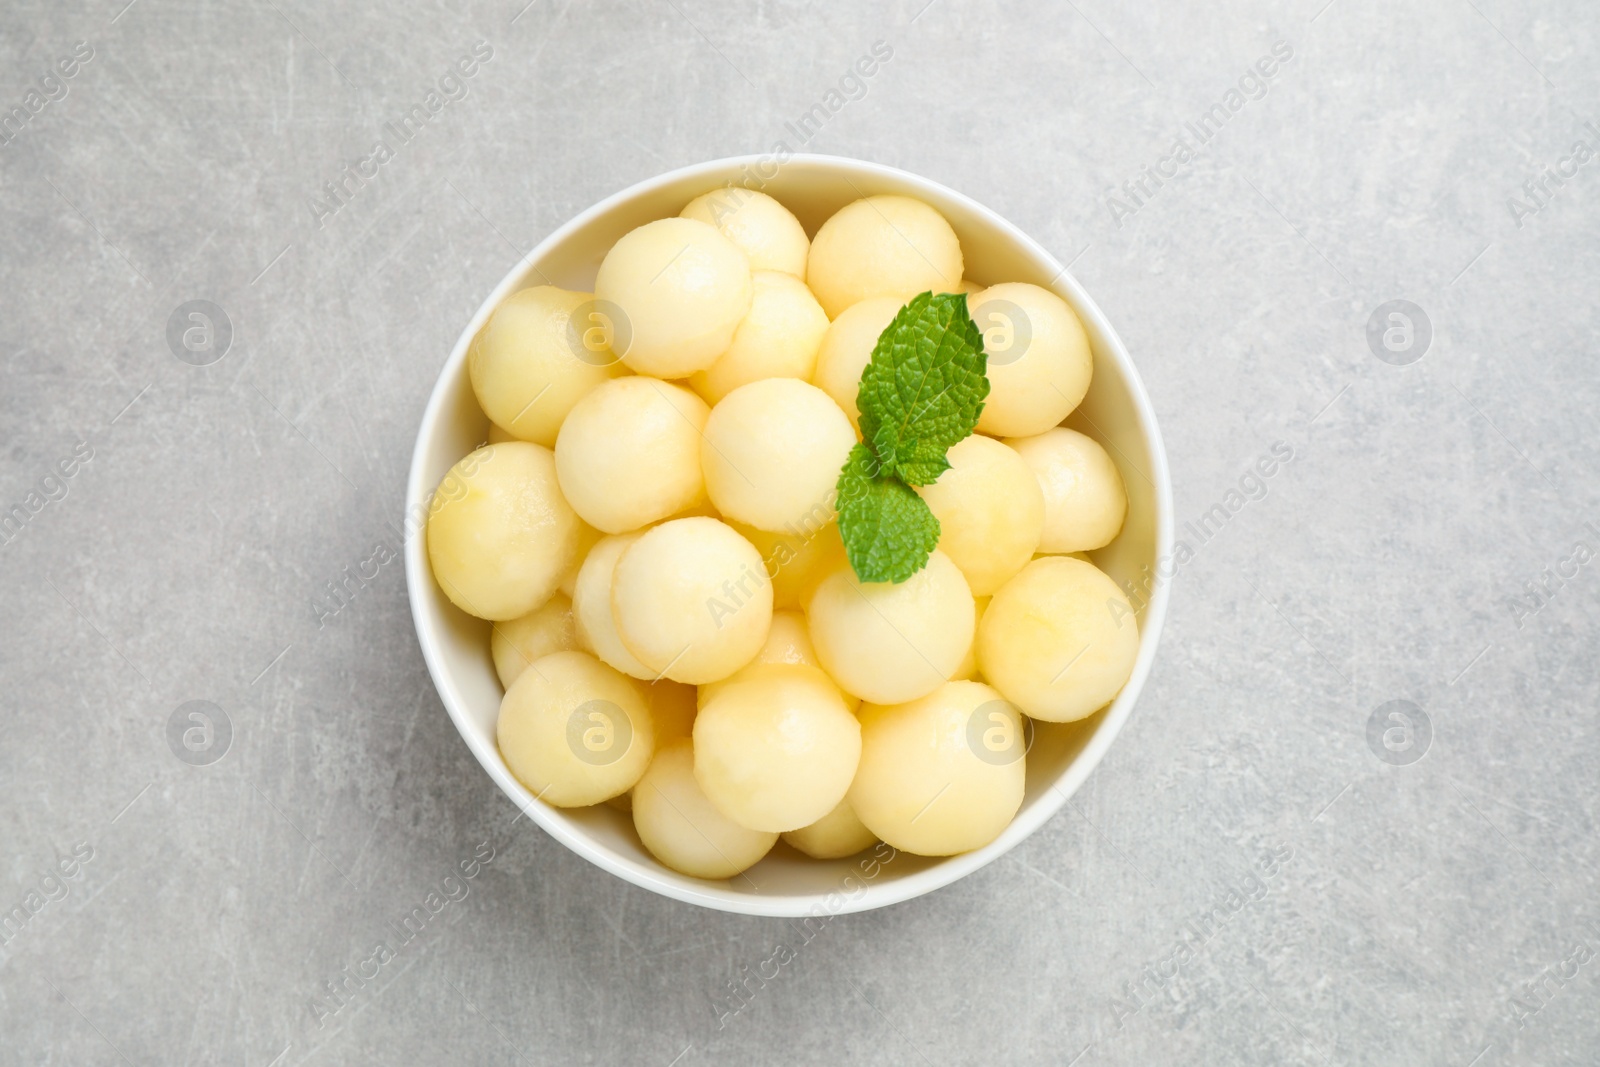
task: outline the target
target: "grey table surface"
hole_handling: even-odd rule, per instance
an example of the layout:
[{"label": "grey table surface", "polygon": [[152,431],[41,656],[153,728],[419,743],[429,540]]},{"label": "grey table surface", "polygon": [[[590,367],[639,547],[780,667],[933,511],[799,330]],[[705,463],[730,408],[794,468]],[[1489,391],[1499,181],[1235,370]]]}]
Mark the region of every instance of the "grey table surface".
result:
[{"label": "grey table surface", "polygon": [[[639,3],[24,0],[0,10],[0,360],[0,629],[0,1062],[33,1064],[692,1063],[1593,1064],[1600,1061],[1600,794],[1596,312],[1600,10],[1585,0],[1248,0],[1238,3]],[[995,207],[1070,264],[1125,337],[1161,417],[1187,546],[1157,667],[1130,724],[1084,789],[1024,846],[929,897],[812,929],[674,904],[602,873],[517,817],[457,737],[424,671],[393,546],[411,445],[425,399],[459,329],[521,253],[593,201],[675,165],[779,146],[878,160],[932,177]],[[376,945],[433,893],[432,922],[374,965]],[[221,710],[197,757],[177,741],[193,700]],[[437,110],[405,141],[387,127],[433,93]],[[350,166],[372,177],[331,207],[323,190]],[[327,585],[365,569],[359,595],[330,612]],[[1275,446],[1293,455],[1270,479],[1251,472]],[[868,79],[851,71],[876,46],[893,52]],[[190,301],[215,304],[208,338]]]}]

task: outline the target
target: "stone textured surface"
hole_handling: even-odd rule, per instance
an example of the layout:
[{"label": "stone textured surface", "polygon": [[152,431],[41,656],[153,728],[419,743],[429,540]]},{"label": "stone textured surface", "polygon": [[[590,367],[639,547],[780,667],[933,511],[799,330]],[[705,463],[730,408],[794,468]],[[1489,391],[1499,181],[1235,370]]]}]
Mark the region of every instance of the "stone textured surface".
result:
[{"label": "stone textured surface", "polygon": [[[1581,140],[1600,148],[1600,10],[1582,0],[1250,0],[1229,4],[924,0],[885,4],[522,1],[359,4],[20,0],[0,10],[0,109],[39,107],[0,151],[0,506],[27,512],[0,545],[0,908],[37,911],[0,946],[0,1062],[70,1064],[642,1063],[1131,1064],[1593,1064],[1600,1055],[1598,566],[1575,561],[1600,545],[1594,424],[1599,161],[1524,193]],[[1023,848],[946,891],[814,931],[676,905],[604,875],[525,823],[479,770],[440,708],[413,637],[400,563],[367,563],[397,544],[403,478],[422,404],[460,326],[521,252],[594,200],[666,168],[779,143],[910,168],[991,204],[1072,264],[1133,351],[1164,424],[1181,524],[1214,517],[1177,574],[1162,656],[1131,724],[1083,792]],[[168,320],[189,300],[213,300],[232,322],[228,352],[206,367],[173,358]],[[211,701],[232,723],[224,759],[202,766],[175,759],[168,723],[188,700]],[[1429,348],[1375,358],[1365,323],[1391,299],[1411,300],[1432,323]],[[409,142],[385,132],[481,41],[493,53]],[[791,128],[880,40],[894,55],[805,142]],[[381,138],[394,150],[367,185],[320,221],[307,202]],[[1432,725],[1425,758],[1420,735],[1368,745],[1368,719],[1390,700],[1412,701]],[[367,965],[404,915],[450,885],[463,886],[419,935]],[[364,566],[378,572],[347,607],[318,621],[325,584]],[[1168,153],[1219,102],[1220,130],[1189,160]],[[94,51],[69,80],[41,81],[80,40]],[[1250,472],[1281,441],[1294,457],[1267,480]],[[1258,83],[1247,74],[1281,40],[1293,53]],[[1175,176],[1137,196],[1117,191],[1148,168]],[[469,881],[444,882],[476,853],[493,856]],[[750,1003],[733,1013],[729,981],[747,981]]]}]

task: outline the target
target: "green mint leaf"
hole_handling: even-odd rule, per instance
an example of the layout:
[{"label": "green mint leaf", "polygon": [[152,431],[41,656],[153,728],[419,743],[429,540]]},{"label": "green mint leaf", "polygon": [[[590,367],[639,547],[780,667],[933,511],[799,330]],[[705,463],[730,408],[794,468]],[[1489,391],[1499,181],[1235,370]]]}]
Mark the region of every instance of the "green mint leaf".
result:
[{"label": "green mint leaf", "polygon": [[866,444],[854,445],[838,479],[838,523],[848,559],[856,575],[864,582],[903,582],[922,569],[939,540],[940,524],[922,498],[899,478],[881,475],[879,462]]},{"label": "green mint leaf", "polygon": [[982,335],[968,312],[965,294],[934,294],[925,291],[904,306],[878,340],[858,388],[861,433],[881,463],[881,474],[896,477],[911,485],[930,485],[949,467],[946,451],[973,432],[989,391]]}]

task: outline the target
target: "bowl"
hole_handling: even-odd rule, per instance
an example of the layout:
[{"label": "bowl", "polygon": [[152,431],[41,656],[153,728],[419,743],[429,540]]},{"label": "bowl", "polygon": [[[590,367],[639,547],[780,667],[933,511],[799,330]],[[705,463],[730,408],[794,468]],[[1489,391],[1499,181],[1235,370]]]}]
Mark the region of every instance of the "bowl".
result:
[{"label": "bowl", "polygon": [[[905,901],[956,881],[1014,848],[1057,812],[1094,769],[1131,713],[1153,661],[1167,605],[1166,586],[1152,577],[1171,560],[1172,510],[1167,463],[1152,406],[1122,341],[1088,294],[1046,250],[991,210],[933,181],[875,163],[819,155],[737,157],[688,166],[639,183],[595,205],[554,232],[511,269],[461,332],[428,401],[418,434],[406,491],[405,556],[409,597],[420,646],[442,702],[473,755],[500,789],[543,830],[598,867],[645,889],[694,905],[752,915],[798,917],[856,912]],[[489,623],[464,614],[445,597],[431,575],[423,533],[430,495],[451,466],[486,439],[487,422],[474,397],[466,366],[468,345],[498,304],[517,289],[544,283],[590,292],[602,257],[617,239],[647,221],[674,216],[696,195],[730,184],[758,188],[784,203],[810,232],[851,200],[875,194],[902,194],[922,200],[944,214],[961,240],[968,278],[986,284],[1016,280],[1038,284],[1062,296],[1082,320],[1093,348],[1094,380],[1081,406],[1065,422],[1104,444],[1122,472],[1130,500],[1124,529],[1113,543],[1090,558],[1135,596],[1141,644],[1131,677],[1115,701],[1089,718],[1072,724],[1037,724],[1027,757],[1025,798],[1015,819],[993,843],[973,852],[937,859],[896,853],[885,844],[848,859],[817,862],[780,844],[754,868],[728,881],[703,881],[667,869],[644,850],[628,816],[605,806],[564,810],[539,801],[513,777],[496,746],[495,728],[502,692],[489,652]]]}]

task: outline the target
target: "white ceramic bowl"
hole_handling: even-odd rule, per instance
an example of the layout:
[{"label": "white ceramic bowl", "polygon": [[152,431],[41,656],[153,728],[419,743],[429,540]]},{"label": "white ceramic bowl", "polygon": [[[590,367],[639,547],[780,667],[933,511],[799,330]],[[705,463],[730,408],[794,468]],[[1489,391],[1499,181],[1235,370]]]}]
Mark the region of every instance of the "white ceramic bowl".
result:
[{"label": "white ceramic bowl", "polygon": [[1017,817],[996,840],[980,850],[939,860],[892,853],[886,846],[850,859],[826,862],[807,859],[782,844],[744,876],[718,883],[684,876],[662,866],[641,846],[628,817],[605,806],[563,810],[538,801],[511,774],[496,747],[495,728],[502,692],[489,654],[489,623],[467,616],[449,602],[431,576],[423,530],[427,504],[438,482],[453,464],[484,441],[488,422],[475,401],[465,364],[469,343],[497,305],[517,289],[546,282],[577,290],[590,291],[602,257],[617,239],[640,224],[675,215],[690,198],[730,183],[760,188],[793,210],[809,233],[843,205],[867,195],[893,193],[919,198],[944,214],[961,240],[968,278],[984,284],[1023,280],[1052,289],[1072,306],[1088,331],[1094,353],[1093,385],[1068,424],[1100,440],[1118,462],[1128,489],[1129,509],[1122,534],[1092,558],[1112,577],[1141,587],[1172,552],[1172,510],[1167,462],[1151,405],[1122,341],[1087,293],[1048,252],[994,212],[937,183],[878,164],[836,157],[799,154],[780,162],[771,156],[738,157],[690,166],[647,180],[598,203],[553,233],[511,270],[462,331],[429,399],[420,427],[407,486],[406,574],[419,642],[442,701],[470,749],[497,785],[546,832],[602,869],[652,891],[693,904],[745,914],[791,917],[859,911],[900,902],[944,886],[983,866],[1024,840],[1061,807],[1095,767],[1128,717],[1151,668],[1168,601],[1164,585],[1152,583],[1139,614],[1142,641],[1131,679],[1110,707],[1077,724],[1041,724],[1027,760],[1027,793]]}]

